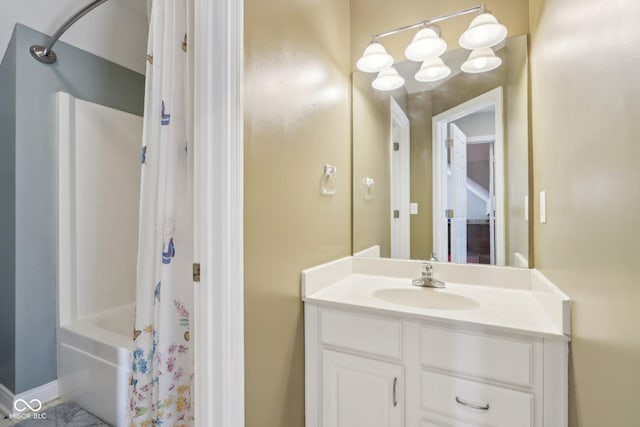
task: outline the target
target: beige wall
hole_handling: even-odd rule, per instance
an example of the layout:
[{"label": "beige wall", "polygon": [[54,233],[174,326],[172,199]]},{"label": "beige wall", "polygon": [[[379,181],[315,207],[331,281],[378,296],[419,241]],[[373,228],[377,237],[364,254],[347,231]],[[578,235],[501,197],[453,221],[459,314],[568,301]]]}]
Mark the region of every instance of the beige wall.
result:
[{"label": "beige wall", "polygon": [[[351,253],[351,173],[349,54],[349,4],[347,0],[246,0],[245,5],[245,258],[246,427],[296,427],[304,425],[304,357],[303,312],[300,297],[300,270]],[[334,197],[320,196],[320,181],[325,163],[337,166],[337,193]]]},{"label": "beige wall", "polygon": [[640,145],[637,140],[640,133],[640,79],[637,74],[640,67],[638,19],[640,4],[637,0],[531,0],[531,82],[534,194],[547,190],[548,224],[534,223],[535,265],[572,297],[572,338],[570,360],[570,426],[575,427],[636,427],[640,421],[640,253]]}]

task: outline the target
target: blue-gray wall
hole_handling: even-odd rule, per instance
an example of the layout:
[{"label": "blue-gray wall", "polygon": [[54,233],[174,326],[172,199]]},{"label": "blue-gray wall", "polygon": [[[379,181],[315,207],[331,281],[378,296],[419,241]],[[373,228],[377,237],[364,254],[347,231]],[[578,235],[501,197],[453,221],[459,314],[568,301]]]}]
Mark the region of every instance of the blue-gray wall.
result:
[{"label": "blue-gray wall", "polygon": [[[56,111],[55,92],[65,91],[78,98],[139,115],[143,114],[144,94],[144,76],[64,43],[57,43],[54,49],[58,56],[58,63],[51,65],[40,64],[29,55],[28,48],[33,44],[44,44],[47,39],[44,35],[22,25],[17,25],[14,33],[15,53],[15,145],[7,150],[15,150],[15,253],[8,255],[15,257],[15,385],[4,384],[18,394],[56,379],[56,280],[57,264]],[[4,336],[0,336],[0,343],[5,344]]]},{"label": "blue-gray wall", "polygon": [[16,112],[15,108],[16,90],[16,47],[15,33],[10,42],[0,67],[0,198],[3,207],[0,211],[0,383],[11,389],[15,389],[15,377],[14,373],[15,359],[15,210],[15,126]]}]

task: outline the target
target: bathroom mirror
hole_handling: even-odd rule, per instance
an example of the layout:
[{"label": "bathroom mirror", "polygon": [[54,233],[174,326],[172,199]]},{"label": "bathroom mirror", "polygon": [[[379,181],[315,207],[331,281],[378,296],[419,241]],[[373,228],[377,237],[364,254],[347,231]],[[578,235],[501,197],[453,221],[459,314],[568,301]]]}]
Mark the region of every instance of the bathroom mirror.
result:
[{"label": "bathroom mirror", "polygon": [[527,35],[511,37],[493,49],[503,62],[497,69],[477,74],[461,73],[460,67],[470,53],[463,49],[448,50],[441,58],[452,70],[448,78],[434,83],[420,83],[413,78],[421,63],[407,61],[394,65],[406,82],[401,88],[387,92],[375,90],[370,85],[377,75],[358,71],[353,73],[353,249],[355,255],[419,259],[431,259],[433,254],[441,262],[474,263],[528,267],[530,239],[529,206],[529,145],[528,112]]}]

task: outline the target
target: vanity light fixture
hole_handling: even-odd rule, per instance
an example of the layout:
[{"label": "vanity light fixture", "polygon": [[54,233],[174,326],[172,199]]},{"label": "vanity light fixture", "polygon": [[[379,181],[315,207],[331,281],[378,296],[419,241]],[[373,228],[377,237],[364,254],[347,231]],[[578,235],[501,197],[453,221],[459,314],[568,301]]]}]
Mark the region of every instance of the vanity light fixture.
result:
[{"label": "vanity light fixture", "polygon": [[443,60],[439,57],[434,57],[428,59],[424,61],[420,69],[415,75],[415,80],[422,82],[432,82],[440,80],[445,78],[451,74],[451,69],[444,64]]},{"label": "vanity light fixture", "polygon": [[460,69],[469,73],[479,73],[492,70],[501,65],[502,61],[495,54],[491,48],[505,39],[508,31],[491,13],[487,11],[485,5],[480,5],[402,27],[375,35],[356,65],[359,70],[366,72],[375,72],[380,73],[371,85],[378,90],[394,90],[404,85],[404,80],[393,67],[393,58],[386,51],[378,39],[412,29],[420,28],[405,50],[405,55],[410,60],[423,63],[420,69],[415,76],[416,80],[423,82],[434,82],[448,77],[451,73],[451,69],[445,65],[440,57],[447,49],[447,44],[440,36],[440,31],[434,24],[456,17],[472,13],[477,13],[468,28],[459,38],[459,42],[462,47],[472,51],[468,59]]},{"label": "vanity light fixture", "polygon": [[474,18],[466,31],[459,37],[459,45],[466,49],[470,50],[493,47],[505,39],[507,34],[507,30],[505,26],[498,23],[497,19],[490,13],[485,12],[480,14]]},{"label": "vanity light fixture", "polygon": [[502,59],[496,56],[492,48],[479,48],[481,49],[476,49],[471,52],[467,60],[461,65],[461,70],[467,73],[480,73],[490,71],[499,67],[502,63]]},{"label": "vanity light fixture", "polygon": [[357,62],[357,68],[365,72],[379,72],[386,68],[390,67],[394,63],[392,56],[387,53],[383,45],[382,45],[375,37],[365,50],[361,58]]},{"label": "vanity light fixture", "polygon": [[440,38],[439,30],[433,26],[428,26],[418,31],[411,42],[407,47],[405,51],[405,56],[409,59],[417,62],[442,55],[447,50],[447,45],[445,41]]},{"label": "vanity light fixture", "polygon": [[401,77],[395,68],[391,66],[379,72],[378,76],[372,83],[372,87],[378,90],[383,91],[387,91],[394,90],[399,88],[403,85],[405,81],[403,77]]}]

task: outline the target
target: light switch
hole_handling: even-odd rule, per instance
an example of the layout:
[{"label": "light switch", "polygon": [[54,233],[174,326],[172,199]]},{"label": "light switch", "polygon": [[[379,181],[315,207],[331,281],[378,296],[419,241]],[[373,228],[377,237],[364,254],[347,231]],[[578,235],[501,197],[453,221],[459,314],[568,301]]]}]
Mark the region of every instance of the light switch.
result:
[{"label": "light switch", "polygon": [[527,221],[529,220],[529,197],[530,196],[526,195],[524,197],[524,220]]},{"label": "light switch", "polygon": [[418,213],[418,203],[410,203],[410,214],[413,215],[417,215]]},{"label": "light switch", "polygon": [[540,212],[540,223],[542,224],[546,224],[547,222],[546,207],[546,191],[541,191],[540,194],[539,198]]}]

